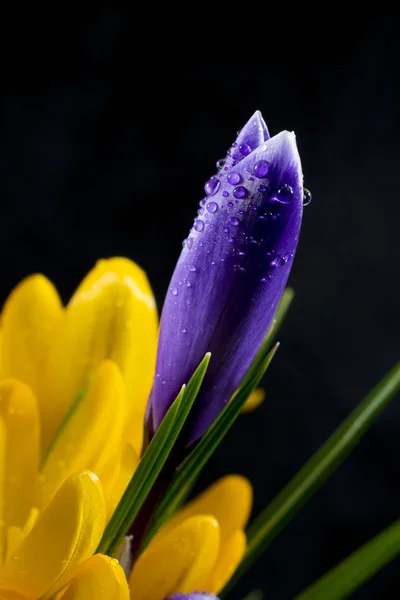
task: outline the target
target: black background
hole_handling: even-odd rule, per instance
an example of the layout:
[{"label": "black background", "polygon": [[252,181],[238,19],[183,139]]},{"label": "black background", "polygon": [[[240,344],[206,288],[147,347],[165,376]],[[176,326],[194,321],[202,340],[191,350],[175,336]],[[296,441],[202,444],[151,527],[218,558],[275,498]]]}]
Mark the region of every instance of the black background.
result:
[{"label": "black background", "polygon": [[[281,26],[266,35],[263,51],[247,57],[226,48],[224,55],[189,55],[185,46],[172,58],[164,54],[165,46],[154,56],[153,37],[134,48],[139,23],[121,8],[110,7],[54,20],[47,43],[39,50],[41,30],[36,28],[28,41],[21,32],[15,44],[21,68],[15,66],[15,77],[2,83],[0,152],[1,217],[0,221],[1,299],[25,275],[40,270],[55,282],[65,299],[99,256],[127,255],[147,270],[160,308],[175,262],[203,192],[203,186],[239,129],[257,108],[261,110],[273,135],[283,129],[295,130],[308,189],[314,194],[312,204],[305,209],[303,230],[290,282],[297,292],[295,302],[279,338],[283,342],[266,382],[267,400],[256,413],[241,417],[200,481],[202,486],[225,472],[240,472],[251,478],[255,491],[255,514],[273,497],[398,358],[400,326],[399,305],[399,100],[397,27],[391,18],[327,29],[301,30],[296,38]],[[270,599],[288,600],[337,562],[398,517],[400,500],[400,397],[385,412],[342,467],[294,519],[231,596],[241,599],[247,591],[260,587]],[[400,592],[399,564],[393,563],[353,596],[358,599],[396,599]]]}]

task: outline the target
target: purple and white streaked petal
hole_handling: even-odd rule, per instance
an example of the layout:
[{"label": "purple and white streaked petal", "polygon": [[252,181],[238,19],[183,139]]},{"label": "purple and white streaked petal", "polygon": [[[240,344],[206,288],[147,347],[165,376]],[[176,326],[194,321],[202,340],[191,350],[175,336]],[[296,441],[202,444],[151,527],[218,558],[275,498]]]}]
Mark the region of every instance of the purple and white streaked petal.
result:
[{"label": "purple and white streaked petal", "polygon": [[303,194],[301,165],[294,134],[285,130],[271,139],[261,115],[257,112],[240,132],[237,140],[230,150],[224,168],[208,182],[205,195],[172,277],[162,313],[156,371],[150,402],[154,430],[156,430],[183,383],[187,382],[207,351],[212,355],[208,370],[188,424],[187,440],[190,444],[200,437],[219,414],[239,385],[264,339],[287,281],[296,249],[302,220]]}]

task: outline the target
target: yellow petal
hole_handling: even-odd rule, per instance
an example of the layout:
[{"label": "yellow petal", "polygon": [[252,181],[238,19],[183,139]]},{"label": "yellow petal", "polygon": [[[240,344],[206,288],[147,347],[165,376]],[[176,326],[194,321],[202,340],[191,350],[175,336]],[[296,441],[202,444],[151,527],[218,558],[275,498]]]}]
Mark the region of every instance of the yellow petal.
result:
[{"label": "yellow petal", "polygon": [[0,572],[0,589],[7,589],[36,598],[43,596],[49,597],[66,584],[74,574],[77,566],[92,555],[98,544],[104,529],[106,509],[100,482],[96,476],[88,472],[83,472],[73,476],[66,481],[49,506],[40,517],[31,531],[17,549],[15,553]]},{"label": "yellow petal", "polygon": [[126,409],[125,404],[125,391],[123,381],[118,368],[111,360],[104,360],[99,366],[88,390],[80,402],[53,445],[52,445],[41,469],[40,480],[41,506],[47,506],[61,485],[69,476],[78,471],[89,470],[95,473],[100,479],[104,487],[108,486],[110,475],[109,463],[118,464],[123,449],[122,440]]},{"label": "yellow petal", "polygon": [[35,502],[35,486],[37,474],[39,455],[39,429],[38,412],[36,400],[30,388],[22,382],[11,379],[0,381],[0,415],[3,425],[0,432],[0,438],[3,438],[0,444],[3,449],[5,462],[0,493],[3,514],[1,518],[5,525],[5,529],[11,526],[23,527]]},{"label": "yellow petal", "polygon": [[246,548],[246,538],[245,533],[241,530],[237,530],[221,547],[219,556],[209,581],[204,588],[207,592],[218,594],[224,587],[238,567],[244,555]]},{"label": "yellow petal", "polygon": [[6,301],[2,316],[2,346],[0,372],[3,378],[15,377],[30,385],[36,394],[38,390],[38,386],[45,360],[49,350],[55,331],[59,324],[63,313],[61,302],[57,292],[52,283],[42,275],[32,275],[21,282],[14,290]]},{"label": "yellow petal", "polygon": [[117,506],[125,490],[137,467],[139,460],[135,450],[130,444],[126,443],[120,463],[116,469],[115,478],[113,478],[112,485],[110,485],[110,493],[107,498],[108,514],[108,518],[110,518]]},{"label": "yellow petal", "polygon": [[223,544],[231,537],[232,533],[239,529],[244,529],[250,514],[252,503],[252,490],[250,482],[244,477],[237,475],[227,475],[216,482],[182,508],[177,514],[170,519],[157,535],[161,537],[187,518],[200,514],[206,514],[213,515],[217,520],[219,524],[221,533],[221,544]]},{"label": "yellow petal", "polygon": [[252,412],[261,405],[265,398],[265,390],[262,388],[256,388],[250,395],[243,407],[241,412],[245,413]]},{"label": "yellow petal", "polygon": [[130,579],[130,586],[134,600],[162,600],[175,592],[188,593],[197,590],[202,590],[209,579],[217,559],[219,548],[219,529],[217,521],[213,517],[201,515],[192,518],[185,521],[161,539],[152,542],[135,563]]},{"label": "yellow petal", "polygon": [[139,456],[142,444],[144,412],[151,385],[154,370],[157,334],[157,316],[154,298],[145,273],[135,263],[123,258],[115,258],[107,260],[101,260],[82,282],[68,305],[64,321],[55,340],[47,361],[41,400],[44,442],[44,449],[48,446],[69,407],[82,388],[87,378],[104,358],[110,358],[120,367],[126,386],[129,410],[126,427],[131,441]]},{"label": "yellow petal", "polygon": [[[4,483],[6,475],[6,447],[7,437],[4,419],[0,416],[0,492],[2,493],[4,489]],[[4,519],[5,507],[1,501],[0,504],[0,566],[5,558],[6,552],[7,530],[5,521]]]},{"label": "yellow petal", "polygon": [[79,567],[76,574],[66,590],[59,596],[59,600],[129,600],[129,589],[124,572],[117,560],[104,555],[99,554],[90,558]]}]

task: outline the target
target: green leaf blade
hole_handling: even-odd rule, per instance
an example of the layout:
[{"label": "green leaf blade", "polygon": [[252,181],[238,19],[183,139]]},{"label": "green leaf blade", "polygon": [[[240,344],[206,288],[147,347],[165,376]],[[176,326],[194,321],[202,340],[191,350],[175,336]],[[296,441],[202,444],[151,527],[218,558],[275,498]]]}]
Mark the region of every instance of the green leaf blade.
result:
[{"label": "green leaf blade", "polygon": [[346,458],[385,407],[400,390],[400,362],[393,368],[366,397],[337,429],[325,443],[300,470],[290,482],[253,522],[248,529],[248,543],[245,557],[233,577],[224,591],[225,594],[248,569],[295,514]]},{"label": "green leaf blade", "polygon": [[240,414],[242,407],[265,373],[273,358],[279,345],[275,346],[262,361],[252,378],[239,388],[237,393],[204,435],[191,453],[181,465],[157,510],[151,529],[146,539],[146,545],[160,527],[180,506],[186,498],[192,486],[193,482],[198,476],[205,465]]},{"label": "green leaf blade", "polygon": [[294,600],[341,600],[350,596],[353,592],[393,559],[400,553],[400,520],[398,520],[374,538],[361,547],[296,597]]},{"label": "green leaf blade", "polygon": [[210,357],[208,352],[194,373],[187,386],[183,386],[178,396],[169,409],[142,458],[119,503],[106,528],[97,550],[99,552],[112,555],[138,514],[152,487],[166,462],[171,451],[183,427],[195,400],[207,369]]}]

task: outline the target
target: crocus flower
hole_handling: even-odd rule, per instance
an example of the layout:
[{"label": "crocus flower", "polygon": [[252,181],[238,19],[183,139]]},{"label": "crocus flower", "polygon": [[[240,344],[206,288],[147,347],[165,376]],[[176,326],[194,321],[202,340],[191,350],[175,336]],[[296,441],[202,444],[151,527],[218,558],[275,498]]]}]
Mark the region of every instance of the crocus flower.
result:
[{"label": "crocus flower", "polygon": [[0,366],[0,446],[1,450],[0,507],[0,597],[12,599],[54,597],[70,600],[77,598],[98,598],[128,600],[129,590],[125,574],[117,561],[100,554],[94,555],[107,521],[114,510],[136,468],[141,449],[144,412],[154,369],[157,332],[157,316],[153,294],[143,271],[128,259],[115,258],[100,261],[79,286],[68,305],[64,308],[54,287],[43,275],[34,275],[21,282],[8,298],[2,311]]},{"label": "crocus flower", "polygon": [[206,195],[200,202],[200,207],[173,274],[162,311],[155,378],[148,408],[153,430],[157,429],[183,383],[188,381],[206,352],[211,352],[212,358],[188,425],[187,440],[190,444],[202,435],[221,411],[238,387],[256,354],[270,326],[289,274],[298,242],[303,206],[303,177],[294,134],[284,131],[271,138],[260,113],[256,112],[241,131],[224,160],[217,162],[218,173],[206,182],[204,187]]},{"label": "crocus flower", "polygon": [[177,593],[179,594],[174,594],[167,599],[165,600],[218,600],[217,596],[214,594],[209,594],[202,592],[195,592],[190,594],[185,594]]},{"label": "crocus flower", "polygon": [[[229,580],[244,555],[246,544],[244,529],[250,514],[252,502],[252,487],[246,478],[236,475],[223,477],[186,505],[164,525],[135,563],[129,582],[132,596],[136,600],[161,600],[174,593],[191,594],[199,590],[208,594],[218,594]],[[202,594],[197,598],[195,593],[192,600],[212,600]]]}]

